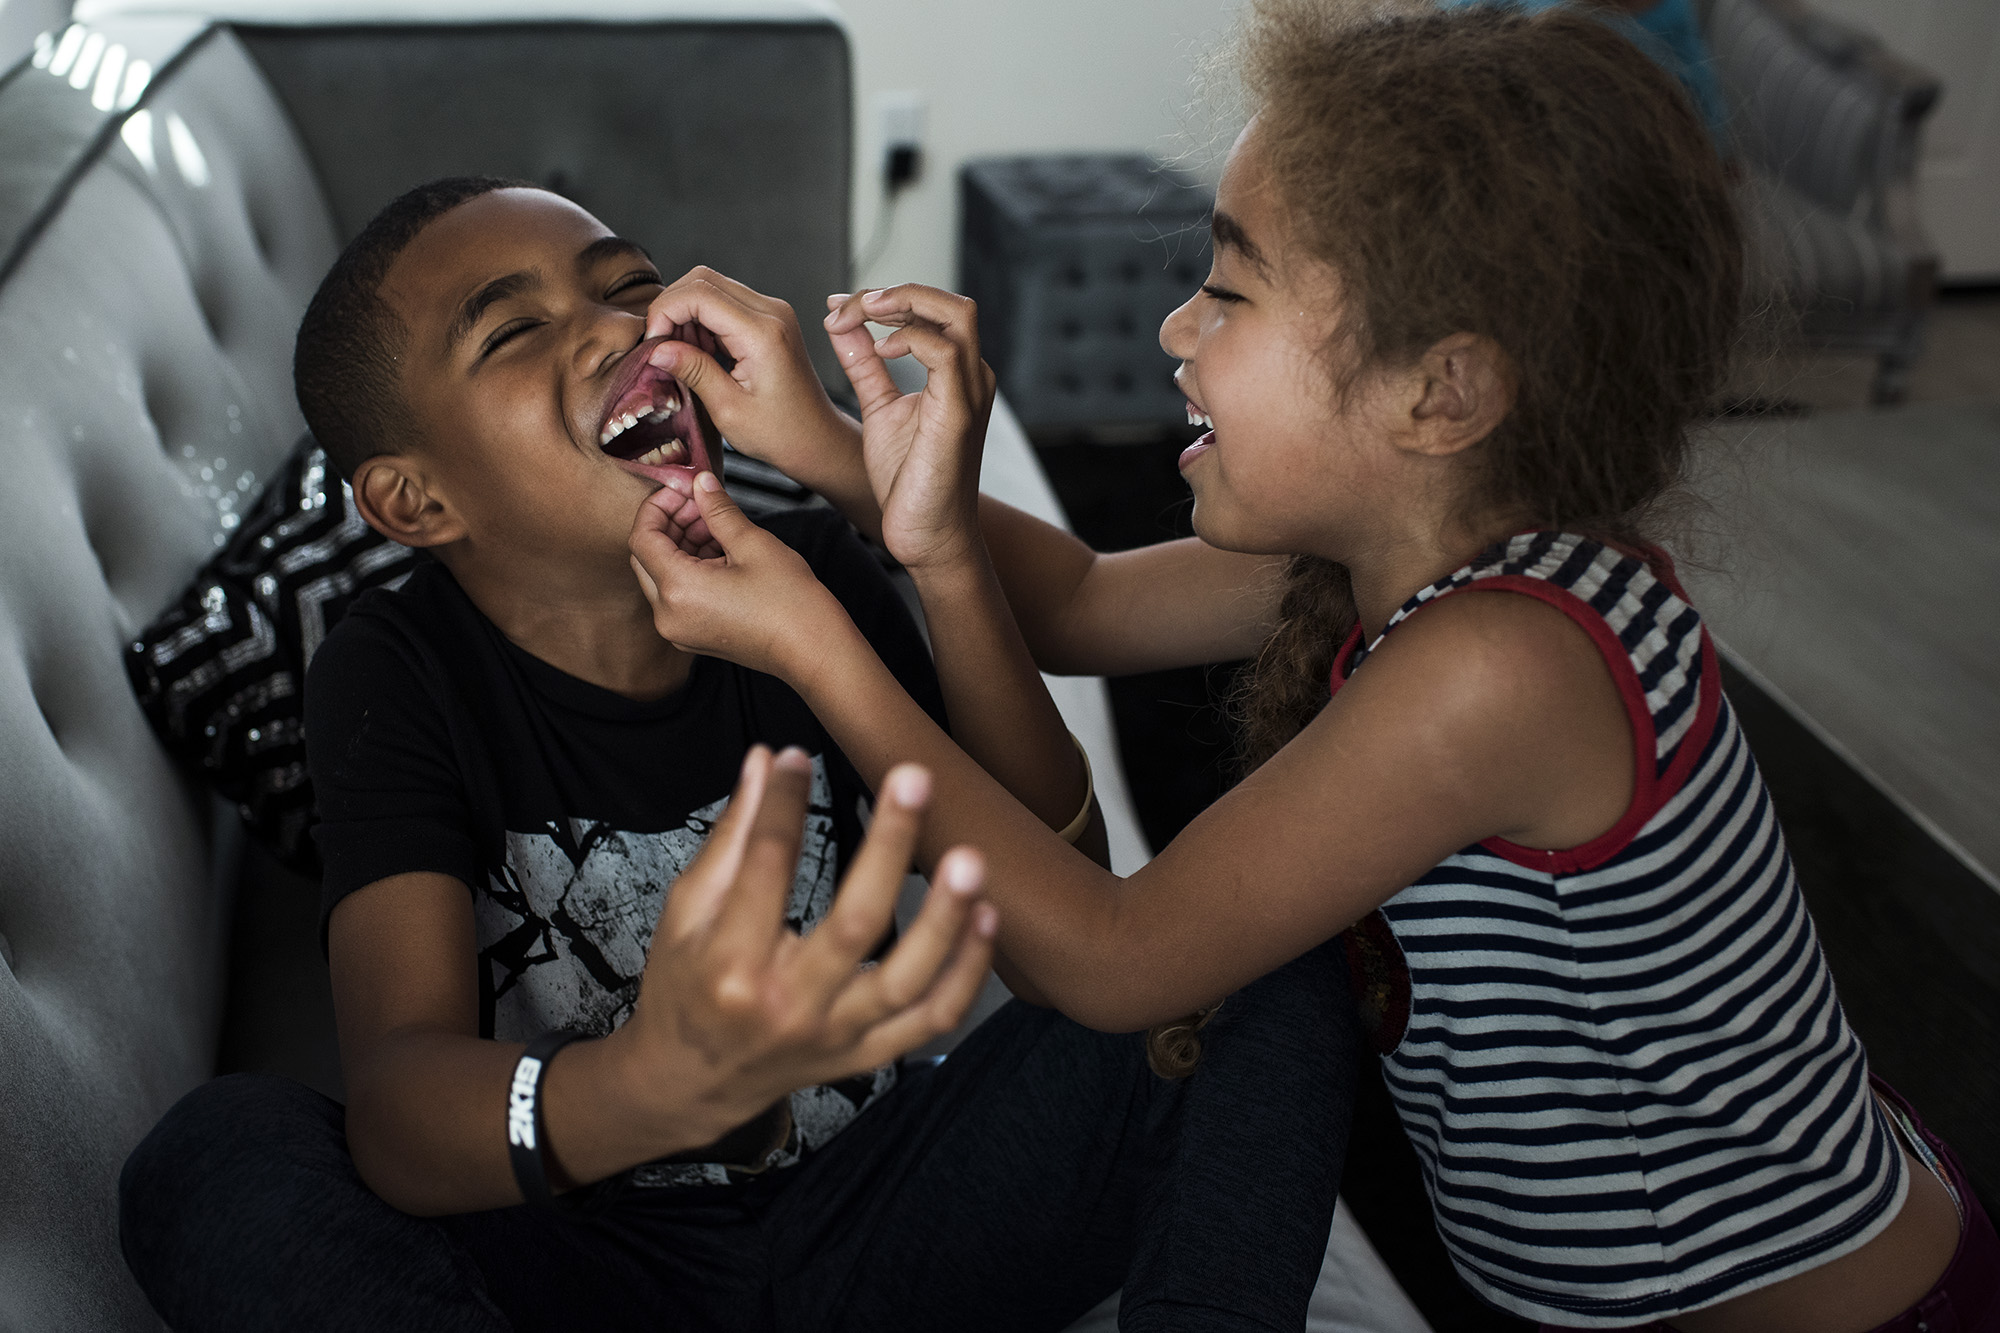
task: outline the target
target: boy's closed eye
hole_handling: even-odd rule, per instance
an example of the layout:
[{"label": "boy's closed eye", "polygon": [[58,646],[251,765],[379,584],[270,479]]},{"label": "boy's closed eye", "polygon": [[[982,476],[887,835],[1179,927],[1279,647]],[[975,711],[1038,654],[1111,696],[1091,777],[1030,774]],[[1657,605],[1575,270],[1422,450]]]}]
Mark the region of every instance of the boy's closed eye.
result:
[{"label": "boy's closed eye", "polygon": [[[648,266],[621,275],[611,283],[605,292],[604,300],[617,304],[648,303],[665,286],[657,270]],[[543,325],[546,321],[530,316],[522,316],[504,323],[490,334],[480,346],[474,361],[482,362],[521,335]]]}]

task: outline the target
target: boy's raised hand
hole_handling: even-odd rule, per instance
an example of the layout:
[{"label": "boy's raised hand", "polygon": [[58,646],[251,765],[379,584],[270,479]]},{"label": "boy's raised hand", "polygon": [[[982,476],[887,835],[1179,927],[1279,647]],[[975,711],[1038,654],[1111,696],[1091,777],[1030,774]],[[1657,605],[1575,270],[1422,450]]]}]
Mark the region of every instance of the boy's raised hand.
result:
[{"label": "boy's raised hand", "polygon": [[[882,541],[892,555],[913,571],[961,558],[979,538],[977,486],[980,460],[996,377],[980,356],[975,303],[968,298],[916,283],[829,298],[825,327],[856,393],[862,413],[863,456],[871,488],[882,513]],[[923,391],[905,395],[892,380],[885,361],[911,354],[928,370]],[[868,321],[894,327],[878,341],[867,330]]]},{"label": "boy's raised hand", "polygon": [[[649,1069],[686,1071],[690,1054],[702,1071],[700,1102],[718,1137],[797,1088],[832,1081],[877,1067],[956,1027],[978,993],[991,958],[997,913],[980,899],[984,865],[967,847],[947,852],[919,917],[876,967],[863,967],[889,932],[901,883],[913,856],[930,789],[929,774],[908,764],[887,775],[869,832],[826,917],[806,938],[787,928],[783,914],[795,878],[811,778],[810,760],[796,748],[774,756],[757,746],[746,759],[737,792],[704,847],[671,888],[655,934],[635,1011],[619,1035],[632,1044],[638,1077]],[[658,1090],[682,1102],[687,1088]]]}]

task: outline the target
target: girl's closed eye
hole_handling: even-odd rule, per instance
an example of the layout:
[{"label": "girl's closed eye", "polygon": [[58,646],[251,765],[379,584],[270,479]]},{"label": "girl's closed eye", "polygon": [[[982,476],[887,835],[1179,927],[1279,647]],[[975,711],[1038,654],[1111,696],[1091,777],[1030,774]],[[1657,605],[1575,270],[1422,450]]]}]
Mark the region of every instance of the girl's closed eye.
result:
[{"label": "girl's closed eye", "polygon": [[1201,292],[1212,299],[1226,303],[1238,303],[1247,299],[1240,294],[1211,282],[1202,284]]}]

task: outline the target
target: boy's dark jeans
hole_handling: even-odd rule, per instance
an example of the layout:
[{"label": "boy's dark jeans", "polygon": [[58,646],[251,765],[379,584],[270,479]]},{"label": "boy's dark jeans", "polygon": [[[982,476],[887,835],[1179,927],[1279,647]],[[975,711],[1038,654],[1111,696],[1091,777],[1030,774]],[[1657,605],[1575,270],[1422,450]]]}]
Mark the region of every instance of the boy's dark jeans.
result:
[{"label": "boy's dark jeans", "polygon": [[345,1146],[342,1107],[287,1080],[245,1074],[215,1080],[184,1097],[131,1155],[121,1179],[121,1235],[128,1263],[155,1306],[180,1333],[281,1328],[432,1331],[587,1329],[1019,1333],[1062,1329],[1121,1284],[1123,1330],[1299,1330],[1320,1265],[1340,1177],[1359,1046],[1340,949],[1323,946],[1229,998],[1205,1033],[1205,1060],[1190,1080],[1163,1082],[1146,1069],[1141,1037],[1096,1034],[1054,1013],[1013,1002],[981,1026],[941,1066],[912,1068],[890,1094],[803,1164],[736,1187],[629,1191],[585,1218],[519,1207],[433,1219],[401,1214],[361,1183]]}]

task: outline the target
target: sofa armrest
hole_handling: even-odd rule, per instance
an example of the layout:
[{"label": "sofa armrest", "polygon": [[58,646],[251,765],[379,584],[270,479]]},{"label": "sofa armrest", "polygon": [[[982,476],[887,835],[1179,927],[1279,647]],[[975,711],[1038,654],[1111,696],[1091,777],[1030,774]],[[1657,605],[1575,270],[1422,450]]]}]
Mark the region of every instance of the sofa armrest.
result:
[{"label": "sofa armrest", "polygon": [[[1736,143],[1750,162],[1836,215],[1858,217],[1883,230],[1914,222],[1914,211],[1891,197],[1913,187],[1922,123],[1937,101],[1942,86],[1933,75],[1891,54],[1874,36],[1816,13],[1799,0],[1710,0],[1704,25],[1720,81],[1732,105]],[[1909,232],[1912,253],[1929,251],[1918,230]]]}]

